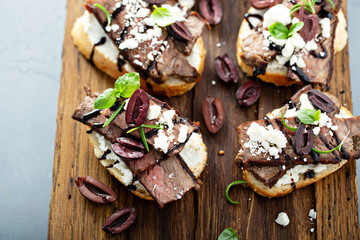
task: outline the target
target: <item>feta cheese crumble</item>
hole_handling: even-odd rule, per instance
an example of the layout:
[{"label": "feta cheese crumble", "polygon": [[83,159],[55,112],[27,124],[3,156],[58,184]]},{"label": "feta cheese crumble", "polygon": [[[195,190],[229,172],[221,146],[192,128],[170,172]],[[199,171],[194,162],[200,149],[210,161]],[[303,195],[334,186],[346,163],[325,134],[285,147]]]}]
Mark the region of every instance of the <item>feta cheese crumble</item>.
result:
[{"label": "feta cheese crumble", "polygon": [[290,221],[288,215],[284,212],[280,212],[277,217],[275,221],[278,224],[284,227],[288,225]]},{"label": "feta cheese crumble", "polygon": [[243,146],[250,149],[250,153],[254,156],[263,153],[267,153],[272,156],[276,159],[279,158],[279,153],[281,153],[283,148],[286,148],[287,140],[284,134],[279,130],[275,129],[271,126],[263,127],[255,122],[251,124],[246,133],[249,137],[249,142],[245,143]]}]

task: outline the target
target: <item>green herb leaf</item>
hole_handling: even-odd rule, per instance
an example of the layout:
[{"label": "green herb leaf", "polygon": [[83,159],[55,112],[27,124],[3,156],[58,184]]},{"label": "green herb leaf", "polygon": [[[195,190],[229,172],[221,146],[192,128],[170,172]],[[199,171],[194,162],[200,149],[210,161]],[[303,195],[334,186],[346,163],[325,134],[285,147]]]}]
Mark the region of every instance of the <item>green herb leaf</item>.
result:
[{"label": "green herb leaf", "polygon": [[96,3],[92,6],[97,7],[103,11],[106,16],[107,22],[107,26],[110,26],[111,22],[111,16],[108,11],[105,7],[97,3]]},{"label": "green herb leaf", "polygon": [[154,9],[152,16],[154,21],[158,26],[163,27],[170,25],[176,21],[174,14],[172,13],[170,9],[162,7],[159,8],[155,5],[153,5]]},{"label": "green herb leaf", "polygon": [[284,116],[285,106],[282,111],[282,112],[281,116],[282,120],[283,123],[286,128],[292,131],[296,131],[298,129],[296,128],[295,128],[288,126],[284,119]]},{"label": "green herb leaf", "polygon": [[149,152],[149,148],[148,144],[146,140],[146,136],[145,136],[143,127],[141,125],[140,128],[140,134],[144,145],[147,151],[148,152]]},{"label": "green herb leaf", "polygon": [[349,131],[340,144],[336,147],[330,150],[326,151],[321,151],[314,148],[312,148],[313,151],[320,154],[326,154],[331,153],[336,150],[339,150],[342,146],[346,139],[350,133],[350,131]]},{"label": "green herb leaf", "polygon": [[332,6],[333,9],[335,9],[334,2],[333,4],[332,0],[327,0]]},{"label": "green herb leaf", "polygon": [[316,121],[314,115],[315,115],[315,111],[310,109],[303,109],[296,112],[297,116],[302,123],[307,124],[311,124],[315,122]]},{"label": "green herb leaf", "polygon": [[237,231],[235,231],[231,228],[227,228],[219,235],[218,240],[238,240],[239,238],[238,234],[237,236]]},{"label": "green herb leaf", "polygon": [[231,187],[235,185],[238,185],[246,183],[246,181],[242,180],[238,180],[240,181],[236,181],[229,184],[226,189],[226,197],[229,202],[233,204],[239,204],[239,202],[234,202],[236,201],[231,200],[231,198],[230,198],[228,193]]},{"label": "green herb leaf", "polygon": [[321,111],[319,110],[317,110],[314,115],[314,119],[315,121],[319,121],[321,116]]},{"label": "green herb leaf", "polygon": [[285,25],[279,22],[275,22],[269,27],[269,31],[272,36],[277,39],[287,39],[288,37],[289,30],[288,29]]},{"label": "green herb leaf", "polygon": [[139,87],[140,89],[140,78],[139,73],[131,72],[133,73],[127,73],[120,77],[119,77],[115,83],[115,89],[116,89],[120,92],[120,96],[124,98],[129,98]]},{"label": "green herb leaf", "polygon": [[288,37],[290,37],[295,33],[299,31],[303,28],[304,24],[305,23],[301,21],[297,23],[296,23],[291,26],[289,30]]},{"label": "green herb leaf", "polygon": [[291,17],[296,11],[300,10],[301,7],[304,6],[304,10],[305,9],[312,13],[313,15],[315,12],[314,6],[317,1],[315,0],[302,0],[303,3],[296,4],[291,8],[290,13]]},{"label": "green herb leaf", "polygon": [[123,108],[125,104],[125,100],[120,106],[111,116],[104,124],[103,127],[105,127],[114,120],[114,119],[120,112]]},{"label": "green herb leaf", "polygon": [[140,128],[141,127],[151,128],[156,129],[164,129],[164,126],[162,125],[152,125],[142,124],[141,126],[133,128],[126,132],[126,133],[130,133]]},{"label": "green herb leaf", "polygon": [[117,89],[115,89],[109,88],[111,89],[107,89],[95,100],[94,105],[94,109],[103,109],[110,108],[115,103],[117,99],[117,94],[118,96],[119,92]]}]

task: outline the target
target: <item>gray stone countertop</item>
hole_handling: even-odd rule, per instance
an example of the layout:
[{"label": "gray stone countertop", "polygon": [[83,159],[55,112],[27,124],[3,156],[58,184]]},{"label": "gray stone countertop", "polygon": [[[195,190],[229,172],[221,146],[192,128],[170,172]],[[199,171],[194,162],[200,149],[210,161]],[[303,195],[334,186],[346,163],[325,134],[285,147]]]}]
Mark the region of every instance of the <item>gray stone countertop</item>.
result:
[{"label": "gray stone countertop", "polygon": [[[0,119],[0,130],[1,134],[0,145],[0,217],[0,239],[47,239],[48,215],[52,177],[53,158],[56,128],[57,101],[60,82],[62,43],[63,39],[66,10],[66,0],[48,1],[42,0],[22,1],[6,1],[2,3],[2,12],[0,16],[0,24],[2,31],[2,36],[0,40],[0,71],[1,75],[0,100],[0,108],[4,116]],[[358,58],[360,54],[360,33],[359,28],[360,0],[348,0],[348,5],[350,45],[350,63],[354,109],[354,115],[360,115],[360,80],[360,70]],[[358,177],[360,172],[358,167]]]}]

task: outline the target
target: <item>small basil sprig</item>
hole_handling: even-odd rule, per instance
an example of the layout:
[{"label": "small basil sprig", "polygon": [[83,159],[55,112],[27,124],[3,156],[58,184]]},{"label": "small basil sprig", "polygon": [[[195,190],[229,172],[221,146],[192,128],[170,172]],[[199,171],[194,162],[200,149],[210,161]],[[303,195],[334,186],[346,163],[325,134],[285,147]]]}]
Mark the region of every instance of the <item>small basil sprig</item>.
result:
[{"label": "small basil sprig", "polygon": [[[119,77],[115,83],[115,88],[106,89],[94,102],[94,109],[106,109],[112,107],[118,98],[129,98],[140,86],[140,78],[139,73],[127,73],[120,77]],[[120,112],[125,104],[125,100],[121,105],[112,115],[103,126],[104,127],[108,125]]]},{"label": "small basil sprig", "polygon": [[227,228],[219,235],[218,240],[238,240],[239,238],[238,233],[237,235],[237,231],[235,231],[231,228]]},{"label": "small basil sprig", "polygon": [[339,150],[342,146],[346,139],[350,133],[350,131],[349,131],[340,144],[336,147],[330,150],[326,151],[321,151],[314,148],[312,148],[313,151],[320,154],[326,154],[331,153],[336,150]]},{"label": "small basil sprig", "polygon": [[229,191],[232,186],[237,185],[243,184],[247,182],[244,180],[238,180],[240,181],[236,181],[229,184],[226,189],[226,193],[225,194],[228,201],[233,204],[239,204],[239,202],[236,202],[232,200],[231,199],[229,196]]},{"label": "small basil sprig", "polygon": [[103,11],[106,16],[107,22],[107,26],[110,26],[111,22],[111,16],[107,9],[103,6],[100,4],[96,3],[92,6],[97,7]]},{"label": "small basil sprig", "polygon": [[300,121],[305,124],[313,124],[315,122],[320,120],[320,116],[321,112],[320,110],[315,111],[311,109],[303,109],[298,111],[297,110],[296,114]]},{"label": "small basil sprig", "polygon": [[[314,6],[317,1],[318,0],[302,0],[303,3],[296,4],[291,8],[290,12],[291,16],[303,6],[304,6],[304,9],[307,10],[313,14],[315,14],[315,8]],[[332,0],[327,0],[332,6],[333,9],[335,9],[334,2],[333,4]]]},{"label": "small basil sprig", "polygon": [[304,24],[305,23],[301,21],[292,25],[289,30],[284,24],[283,24],[279,22],[276,22],[272,24],[269,28],[269,31],[272,36],[277,39],[286,39],[292,36],[293,36],[293,34],[299,31],[303,28]]},{"label": "small basil sprig", "polygon": [[158,8],[155,4],[154,6],[153,4],[154,10],[152,14],[152,17],[154,21],[158,26],[163,27],[173,24],[176,21],[174,15],[170,9],[168,8],[162,7]]}]

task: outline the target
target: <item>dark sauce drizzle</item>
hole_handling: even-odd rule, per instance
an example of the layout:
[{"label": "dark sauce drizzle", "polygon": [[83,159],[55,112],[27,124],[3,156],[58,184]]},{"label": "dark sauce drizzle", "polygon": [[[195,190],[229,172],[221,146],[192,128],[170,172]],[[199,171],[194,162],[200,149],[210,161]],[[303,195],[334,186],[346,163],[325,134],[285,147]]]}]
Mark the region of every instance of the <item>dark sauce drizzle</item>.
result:
[{"label": "dark sauce drizzle", "polygon": [[99,115],[100,115],[100,111],[102,110],[99,109],[94,109],[96,110],[92,110],[91,112],[84,114],[82,118],[82,122],[84,123],[90,119],[95,117]]},{"label": "dark sauce drizzle", "polygon": [[90,56],[90,60],[91,64],[94,64],[93,59],[95,51],[95,49],[97,46],[101,46],[101,45],[105,44],[106,40],[106,37],[102,37],[97,43],[95,43],[92,49]]},{"label": "dark sauce drizzle", "polygon": [[127,186],[127,188],[128,191],[133,191],[137,190],[136,186],[134,185],[131,185]]},{"label": "dark sauce drizzle", "polygon": [[[295,64],[291,68],[292,70],[299,78],[305,85],[307,85],[311,83],[310,79],[304,71]],[[295,66],[295,70],[293,69]]]},{"label": "dark sauce drizzle", "polygon": [[309,52],[316,58],[318,58],[325,59],[328,55],[326,47],[322,46],[324,45],[322,44],[321,43],[322,51],[324,54],[322,57],[321,54],[314,51]]},{"label": "dark sauce drizzle", "polygon": [[308,178],[314,178],[315,177],[315,173],[314,170],[310,169],[309,170],[305,172],[305,177]]},{"label": "dark sauce drizzle", "polygon": [[111,164],[105,167],[106,168],[112,168],[113,166],[113,164]]},{"label": "dark sauce drizzle", "polygon": [[250,18],[252,17],[255,18],[259,19],[261,21],[263,18],[264,17],[258,14],[245,13],[244,17],[248,23],[251,30],[252,29],[256,26],[253,26],[249,19]]},{"label": "dark sauce drizzle", "polygon": [[[325,145],[329,150],[332,149],[332,148],[325,138],[325,137],[320,134],[318,134],[318,135]],[[337,160],[340,162],[341,160],[339,156],[336,151],[333,151],[332,154],[334,154]]]},{"label": "dark sauce drizzle", "polygon": [[101,128],[103,125],[103,123],[94,123],[92,127],[90,127],[92,128],[85,132],[88,134],[92,133],[94,129]]},{"label": "dark sauce drizzle", "polygon": [[123,4],[120,8],[115,9],[115,10],[111,15],[111,19],[115,19],[120,12],[124,9],[124,8]]},{"label": "dark sauce drizzle", "polygon": [[104,152],[104,154],[98,159],[101,160],[106,159],[106,156],[111,153],[111,151],[109,148],[108,150]]}]

